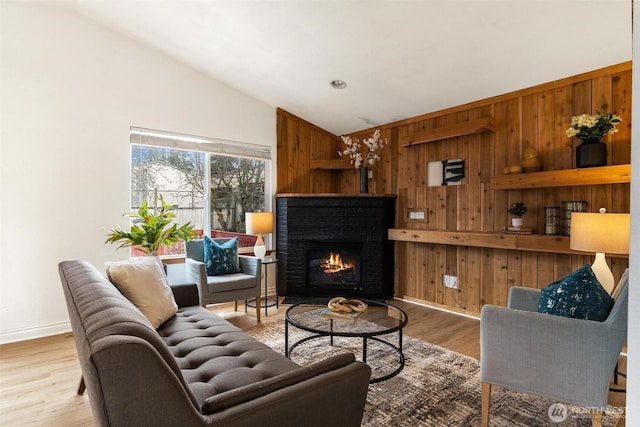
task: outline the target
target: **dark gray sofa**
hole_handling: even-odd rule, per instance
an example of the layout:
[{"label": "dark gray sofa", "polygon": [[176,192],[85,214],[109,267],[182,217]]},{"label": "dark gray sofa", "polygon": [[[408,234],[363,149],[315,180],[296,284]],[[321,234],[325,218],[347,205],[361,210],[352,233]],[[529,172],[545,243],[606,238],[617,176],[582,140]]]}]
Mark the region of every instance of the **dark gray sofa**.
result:
[{"label": "dark gray sofa", "polygon": [[96,424],[100,426],[297,426],[360,426],[367,393],[370,369],[366,364],[354,360],[353,354],[344,354],[307,367],[301,367],[213,313],[199,306],[198,292],[196,285],[185,285],[172,288],[179,308],[178,313],[155,330],[143,315],[94,266],[82,261],[65,261],[58,265],[83,376]]}]

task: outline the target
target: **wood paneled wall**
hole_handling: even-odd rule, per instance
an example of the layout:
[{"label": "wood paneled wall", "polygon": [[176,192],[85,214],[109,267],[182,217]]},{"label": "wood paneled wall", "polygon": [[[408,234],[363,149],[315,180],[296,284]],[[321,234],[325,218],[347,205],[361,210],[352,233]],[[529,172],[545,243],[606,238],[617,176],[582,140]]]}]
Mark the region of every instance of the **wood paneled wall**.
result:
[{"label": "wood paneled wall", "polygon": [[[529,208],[524,225],[534,227],[534,232],[544,233],[544,206],[560,206],[564,200],[586,200],[589,212],[604,206],[610,212],[629,212],[630,185],[622,184],[514,190],[491,190],[490,177],[503,174],[504,167],[520,163],[524,147],[530,145],[538,150],[545,171],[575,168],[575,148],[578,141],[572,141],[564,135],[572,116],[584,113],[613,112],[623,118],[619,132],[606,138],[609,164],[630,164],[631,134],[631,66],[629,62],[484,100],[382,126],[382,133],[391,143],[383,150],[383,159],[374,169],[369,192],[397,194],[396,228],[498,232],[510,221],[506,209],[512,202],[523,201]],[[506,305],[508,289],[515,285],[541,288],[590,261],[588,256],[405,242],[396,242],[396,296],[442,305],[477,315],[485,303]],[[278,192],[321,193],[357,193],[359,175],[355,169],[310,169],[312,160],[340,159],[336,154],[343,145],[338,137],[282,110],[278,110]],[[399,144],[400,139],[421,132],[486,117],[495,117],[496,130],[405,147]],[[460,186],[427,187],[427,162],[456,158],[465,159],[465,177]],[[608,258],[617,281],[628,264],[627,258]],[[445,288],[442,283],[442,274],[456,275],[458,279],[458,289]],[[409,220],[406,216],[409,209],[426,211],[425,221]],[[374,129],[365,129],[350,136],[361,138],[370,136]]]}]

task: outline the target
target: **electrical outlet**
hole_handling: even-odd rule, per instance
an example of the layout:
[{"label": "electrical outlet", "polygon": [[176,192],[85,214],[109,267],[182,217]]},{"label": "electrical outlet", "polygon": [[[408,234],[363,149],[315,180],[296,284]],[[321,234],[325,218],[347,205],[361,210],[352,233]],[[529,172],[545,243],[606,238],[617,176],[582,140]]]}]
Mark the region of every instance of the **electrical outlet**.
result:
[{"label": "electrical outlet", "polygon": [[408,214],[408,218],[412,220],[424,220],[425,218],[425,212],[423,211],[409,211]]},{"label": "electrical outlet", "polygon": [[456,276],[446,275],[447,274],[443,275],[443,282],[444,286],[453,289],[457,289],[457,278]]}]

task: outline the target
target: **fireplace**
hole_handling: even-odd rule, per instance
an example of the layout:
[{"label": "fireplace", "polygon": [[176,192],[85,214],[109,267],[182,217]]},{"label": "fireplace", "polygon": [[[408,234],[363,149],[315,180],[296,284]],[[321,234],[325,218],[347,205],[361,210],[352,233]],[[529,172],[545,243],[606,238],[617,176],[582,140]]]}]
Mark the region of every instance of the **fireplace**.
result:
[{"label": "fireplace", "polygon": [[362,292],[362,286],[360,277],[362,245],[358,243],[334,242],[307,242],[307,259],[308,285],[310,295],[317,292],[323,294],[332,289],[336,295],[345,291],[352,292]]},{"label": "fireplace", "polygon": [[278,294],[283,296],[306,297],[332,297],[339,296],[375,299],[389,299],[393,297],[394,281],[394,243],[388,239],[388,229],[393,228],[395,220],[395,196],[385,195],[305,195],[277,194],[276,199],[276,241],[278,264]]}]

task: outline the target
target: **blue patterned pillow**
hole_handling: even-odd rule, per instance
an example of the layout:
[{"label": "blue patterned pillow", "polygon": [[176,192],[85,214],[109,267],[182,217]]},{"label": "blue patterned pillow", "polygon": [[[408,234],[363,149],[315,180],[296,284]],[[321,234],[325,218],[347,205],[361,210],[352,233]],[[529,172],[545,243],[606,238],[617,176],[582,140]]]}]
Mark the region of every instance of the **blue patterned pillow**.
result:
[{"label": "blue patterned pillow", "polygon": [[578,270],[542,289],[537,312],[548,314],[573,318],[602,321],[606,319],[614,303],[613,299],[596,278],[589,264],[587,264]]},{"label": "blue patterned pillow", "polygon": [[204,238],[204,259],[207,275],[217,275],[235,273],[241,272],[238,254],[238,238],[236,237],[221,245],[217,243],[212,239],[205,235]]}]

